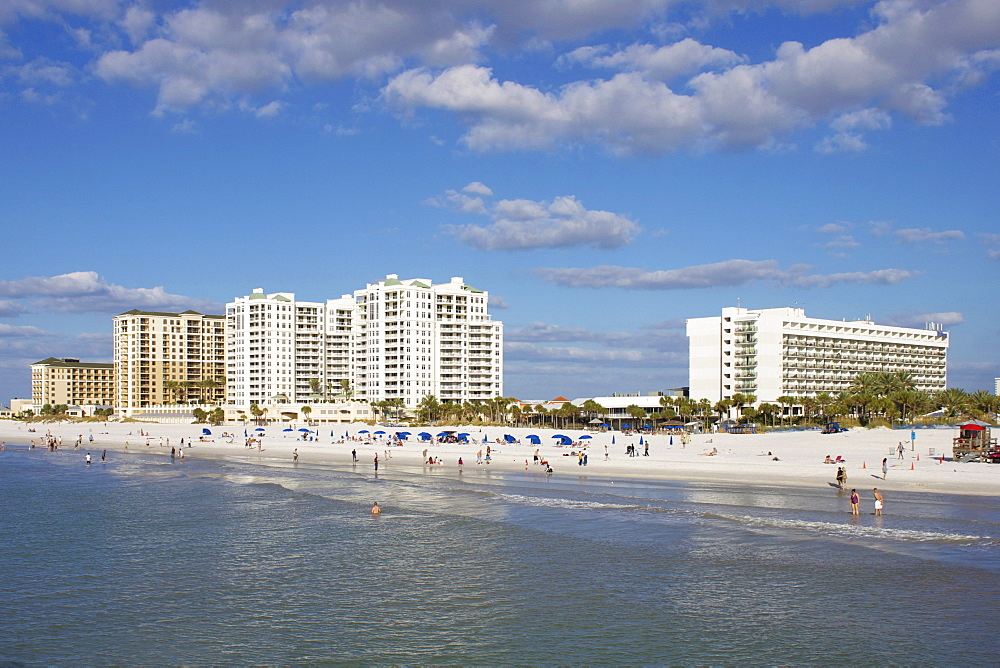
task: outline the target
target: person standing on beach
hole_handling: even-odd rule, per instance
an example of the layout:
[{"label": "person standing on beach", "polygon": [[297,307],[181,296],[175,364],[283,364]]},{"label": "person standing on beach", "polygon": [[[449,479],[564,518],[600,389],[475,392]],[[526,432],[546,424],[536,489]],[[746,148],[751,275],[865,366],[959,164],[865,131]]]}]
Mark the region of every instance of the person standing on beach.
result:
[{"label": "person standing on beach", "polygon": [[851,511],[852,509],[852,515],[859,515],[859,506],[860,498],[856,490],[857,489],[852,489],[850,497]]},{"label": "person standing on beach", "polygon": [[90,465],[91,463],[91,456],[89,452],[86,455],[85,460],[87,465]]},{"label": "person standing on beach", "polygon": [[883,502],[883,498],[881,494],[877,488],[873,488],[874,505],[875,511],[875,516],[882,516]]},{"label": "person standing on beach", "polygon": [[901,460],[904,458],[904,448],[903,443],[901,440],[898,444],[897,449],[898,459]]},{"label": "person standing on beach", "polygon": [[297,463],[299,455],[298,454],[297,448],[293,450],[293,463]]},{"label": "person standing on beach", "polygon": [[883,458],[882,465],[883,480],[887,479],[886,478],[888,465],[887,464],[887,458]]},{"label": "person standing on beach", "polygon": [[357,464],[358,459],[356,451],[356,449],[352,449],[352,461]]},{"label": "person standing on beach", "polygon": [[377,474],[379,466],[379,459],[377,451],[374,456],[374,469],[376,474]]}]

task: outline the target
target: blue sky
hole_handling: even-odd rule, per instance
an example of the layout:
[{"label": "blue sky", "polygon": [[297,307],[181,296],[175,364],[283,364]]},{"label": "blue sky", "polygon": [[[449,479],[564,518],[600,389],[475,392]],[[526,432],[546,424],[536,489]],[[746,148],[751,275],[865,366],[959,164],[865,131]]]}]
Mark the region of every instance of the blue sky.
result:
[{"label": "blue sky", "polygon": [[263,0],[0,0],[0,217],[6,245],[0,277],[0,397],[30,396],[28,363],[52,356],[111,361],[111,316],[129,309],[221,311],[225,302],[259,287],[313,301],[339,296],[392,273],[443,282],[456,275],[491,293],[494,317],[506,323],[506,394],[524,399],[644,392],[688,384],[684,318],[717,315],[723,306],[803,306],[808,316],[919,326],[932,319],[951,331],[950,386],[988,390],[1000,372],[996,286],[1000,247],[997,219],[1000,3],[995,0],[532,0],[389,0],[367,2]]}]

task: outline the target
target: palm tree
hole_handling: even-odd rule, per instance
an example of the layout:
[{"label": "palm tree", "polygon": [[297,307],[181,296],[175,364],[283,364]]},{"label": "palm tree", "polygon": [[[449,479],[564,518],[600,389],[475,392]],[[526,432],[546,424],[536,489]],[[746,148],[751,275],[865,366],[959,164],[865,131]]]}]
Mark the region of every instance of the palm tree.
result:
[{"label": "palm tree", "polygon": [[944,410],[946,417],[958,417],[969,406],[969,396],[962,389],[956,388],[950,388],[938,393],[934,398],[935,402]]},{"label": "palm tree", "polygon": [[1000,407],[1000,398],[983,390],[980,390],[968,396],[970,410],[976,418],[984,420],[990,419],[991,415],[995,415]]},{"label": "palm tree", "polygon": [[312,407],[308,405],[303,405],[301,409],[304,417],[307,424],[310,424],[310,418],[312,410]]},{"label": "palm tree", "polygon": [[774,426],[774,415],[782,409],[776,404],[762,402],[758,408],[758,413],[764,416],[765,418],[770,417],[771,421],[771,426]]}]

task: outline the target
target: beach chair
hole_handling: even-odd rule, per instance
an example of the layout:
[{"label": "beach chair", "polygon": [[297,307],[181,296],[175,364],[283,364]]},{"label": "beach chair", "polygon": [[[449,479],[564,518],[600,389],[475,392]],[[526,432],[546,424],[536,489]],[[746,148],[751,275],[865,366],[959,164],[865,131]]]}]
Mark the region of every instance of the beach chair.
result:
[{"label": "beach chair", "polygon": [[935,457],[936,455],[936,449],[932,447],[933,448],[928,448],[928,456],[931,457]]}]

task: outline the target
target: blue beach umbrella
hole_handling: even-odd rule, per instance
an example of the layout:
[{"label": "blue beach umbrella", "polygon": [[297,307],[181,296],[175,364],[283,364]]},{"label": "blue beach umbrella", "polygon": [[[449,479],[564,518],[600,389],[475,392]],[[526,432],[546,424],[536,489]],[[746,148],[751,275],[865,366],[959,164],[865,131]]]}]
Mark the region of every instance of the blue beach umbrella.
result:
[{"label": "blue beach umbrella", "polygon": [[640,446],[643,445],[643,438],[644,437],[640,436],[639,444]]},{"label": "blue beach umbrella", "polygon": [[579,437],[581,440],[584,439],[590,439],[593,437],[589,435],[586,435],[586,434]]},{"label": "blue beach umbrella", "polygon": [[311,430],[310,430],[306,428],[301,428],[297,431],[301,432],[312,433]]},{"label": "blue beach umbrella", "polygon": [[506,434],[505,436],[504,434],[504,440],[508,443],[514,443],[516,442],[516,438],[510,434]]},{"label": "blue beach umbrella", "polygon": [[538,445],[540,444],[540,440],[539,436],[532,434],[527,436],[526,437],[526,441],[527,440],[533,444]]},{"label": "blue beach umbrella", "polygon": [[375,435],[383,435],[387,432],[380,430],[374,432]]},{"label": "blue beach umbrella", "polygon": [[244,436],[245,438],[248,437],[248,434],[246,429],[244,429]]},{"label": "blue beach umbrella", "polygon": [[673,446],[673,438],[672,433],[669,439],[669,445]]},{"label": "blue beach umbrella", "polygon": [[487,443],[488,442],[487,435],[484,433],[482,442],[485,443]]},{"label": "blue beach umbrella", "polygon": [[612,435],[612,439],[611,444],[614,445],[615,443],[615,437],[616,436]]},{"label": "blue beach umbrella", "polygon": [[211,431],[209,429],[205,428],[203,428],[202,431],[203,435],[211,435]]},{"label": "blue beach umbrella", "polygon": [[431,438],[431,434],[427,432],[421,432],[417,434],[421,441],[427,441]]},{"label": "blue beach umbrella", "polygon": [[359,434],[366,433],[370,433],[369,430],[359,430],[358,432]]},{"label": "blue beach umbrella", "polygon": [[266,431],[264,428],[260,427],[259,427],[254,430],[256,432],[262,432]]}]

